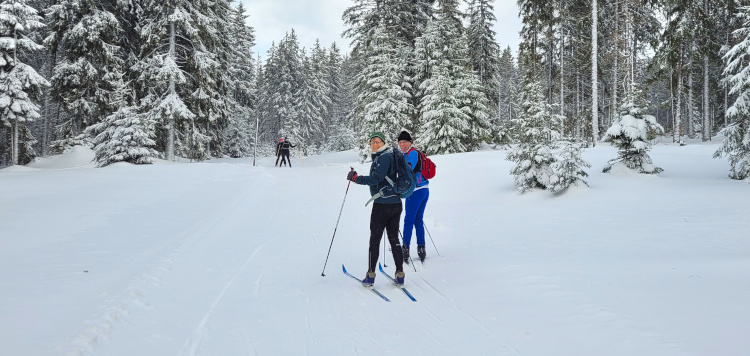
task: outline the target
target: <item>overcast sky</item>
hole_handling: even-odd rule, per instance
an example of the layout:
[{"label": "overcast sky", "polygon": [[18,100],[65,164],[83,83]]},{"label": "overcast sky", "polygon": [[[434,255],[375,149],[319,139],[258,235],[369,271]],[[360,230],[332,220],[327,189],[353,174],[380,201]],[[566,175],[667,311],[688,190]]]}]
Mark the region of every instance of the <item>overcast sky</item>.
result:
[{"label": "overcast sky", "polygon": [[[341,17],[346,8],[355,4],[353,0],[240,0],[245,6],[249,17],[247,23],[255,29],[256,39],[255,52],[265,58],[268,49],[272,42],[278,43],[292,28],[297,33],[301,46],[308,48],[312,47],[316,39],[320,39],[322,46],[328,48],[334,42],[347,53],[349,49],[349,39],[341,39],[341,34],[344,30],[344,25]],[[503,49],[509,45],[513,52],[517,52],[521,25],[515,0],[498,0],[494,4],[497,21],[495,28],[497,41]]]}]

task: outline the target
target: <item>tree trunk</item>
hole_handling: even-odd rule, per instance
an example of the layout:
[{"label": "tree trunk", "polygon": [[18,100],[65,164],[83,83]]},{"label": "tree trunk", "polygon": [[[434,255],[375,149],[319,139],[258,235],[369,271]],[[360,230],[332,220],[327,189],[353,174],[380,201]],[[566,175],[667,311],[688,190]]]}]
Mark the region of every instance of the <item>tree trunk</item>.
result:
[{"label": "tree trunk", "polygon": [[709,60],[708,55],[704,55],[703,62],[704,71],[703,106],[704,115],[703,120],[702,141],[707,141],[711,139],[711,126],[709,112],[709,88],[710,90],[709,81]]},{"label": "tree trunk", "polygon": [[637,50],[636,37],[634,31],[633,21],[633,17],[628,3],[626,1],[625,6],[626,12],[626,22],[627,40],[627,44],[629,48],[629,54],[630,68],[629,72],[630,76],[629,81],[627,86],[628,94],[632,94],[634,90],[634,86],[636,82],[635,74],[635,70],[637,54]]},{"label": "tree trunk", "polygon": [[618,105],[618,80],[619,58],[619,37],[620,33],[619,22],[619,2],[615,2],[615,37],[613,42],[614,48],[613,80],[612,87],[612,99],[610,116],[608,126],[612,121],[614,117],[617,113]]},{"label": "tree trunk", "polygon": [[255,112],[256,120],[255,140],[254,146],[253,159],[253,166],[256,166],[256,162],[257,146],[258,142],[259,122],[259,115],[256,113]]},{"label": "tree trunk", "polygon": [[[695,120],[694,115],[694,96],[693,83],[694,85],[693,76],[693,60],[691,54],[688,66],[688,92],[686,120],[686,133],[690,138],[694,138],[694,124]],[[695,47],[693,42],[692,51],[690,52],[694,52]]]},{"label": "tree trunk", "polygon": [[[702,141],[707,141],[711,139],[711,125],[709,113],[709,106],[710,108],[709,99],[710,101],[709,92],[710,88],[709,81],[709,59],[708,54],[704,54],[703,61],[704,78],[703,99],[703,110]],[[704,0],[703,3],[704,8],[704,12],[708,17],[709,13],[709,8],[708,4],[709,0]],[[704,52],[705,51],[708,50],[704,48]]]},{"label": "tree trunk", "polygon": [[[168,127],[168,133],[167,152],[166,159],[170,161],[174,161],[175,130],[175,126],[174,113],[172,113],[169,118]],[[176,63],[175,54],[175,27],[174,22],[170,22],[170,32],[169,55]],[[176,94],[176,86],[174,76],[171,76],[169,82],[169,94]]]},{"label": "tree trunk", "polygon": [[[12,144],[11,153],[11,165],[17,165],[19,156],[19,139],[18,130],[19,120],[17,115],[15,115],[12,131],[11,146]],[[14,67],[18,63],[16,55],[16,51],[17,50],[13,49],[13,63]],[[13,32],[14,34],[14,44],[18,42],[17,30],[14,28]]]},{"label": "tree trunk", "polygon": [[579,138],[583,137],[582,128],[583,123],[581,121],[581,90],[580,86],[581,80],[580,75],[580,71],[576,68],[576,108],[575,119],[576,117],[575,123],[576,127],[575,138]]},{"label": "tree trunk", "polygon": [[18,131],[18,125],[19,123],[18,118],[15,118],[12,126],[11,149],[11,165],[18,165],[18,158],[19,154],[18,149],[19,144]]},{"label": "tree trunk", "polygon": [[560,29],[560,114],[562,118],[564,115],[565,104],[564,97],[564,61],[565,63],[564,56],[564,41],[565,39],[563,30],[564,26],[561,26]]},{"label": "tree trunk", "polygon": [[598,17],[597,0],[592,0],[592,28],[591,32],[592,38],[592,56],[591,60],[592,70],[591,77],[592,75],[592,123],[592,146],[596,146],[599,134],[598,111],[598,78],[597,73],[598,47],[597,43],[598,31]]},{"label": "tree trunk", "polygon": [[672,142],[680,142],[680,136],[682,129],[682,72],[678,67],[677,72],[677,87],[675,90],[676,92],[677,102],[675,105],[674,124],[671,126],[674,128],[674,132],[672,134]]},{"label": "tree trunk", "polygon": [[[553,78],[552,71],[553,51],[554,45],[552,37],[550,34],[550,38],[548,46],[548,53],[547,57],[548,57],[547,61],[548,63],[547,67],[548,67],[547,73],[548,77],[548,92],[547,96],[549,105],[553,103]],[[554,31],[550,30],[549,32],[551,33]]]}]

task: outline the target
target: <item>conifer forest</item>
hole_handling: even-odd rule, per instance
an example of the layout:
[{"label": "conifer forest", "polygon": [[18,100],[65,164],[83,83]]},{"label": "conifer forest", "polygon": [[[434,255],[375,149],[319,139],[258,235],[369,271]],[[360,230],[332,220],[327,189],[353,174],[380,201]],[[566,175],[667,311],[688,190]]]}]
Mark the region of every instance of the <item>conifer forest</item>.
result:
[{"label": "conifer forest", "polygon": [[729,159],[732,179],[750,179],[750,6],[739,0],[516,0],[522,25],[518,49],[496,41],[494,0],[351,0],[350,6],[331,20],[343,21],[346,29],[342,35],[350,49],[333,42],[302,46],[293,27],[264,53],[256,53],[252,9],[230,0],[5,0],[0,3],[0,167],[28,163],[81,144],[94,148],[99,167],[122,161],[144,165],[156,159],[201,161],[217,157],[272,155],[278,138],[287,137],[298,146],[300,156],[357,148],[364,160],[370,131],[381,131],[394,140],[401,130],[410,130],[417,146],[430,155],[476,151],[482,144],[507,147],[519,191],[535,187],[557,190],[585,177],[580,150],[607,142],[621,151],[610,165],[622,163],[645,174],[661,172],[647,155],[649,143],[656,135],[682,145],[687,139],[722,140],[715,157]]}]

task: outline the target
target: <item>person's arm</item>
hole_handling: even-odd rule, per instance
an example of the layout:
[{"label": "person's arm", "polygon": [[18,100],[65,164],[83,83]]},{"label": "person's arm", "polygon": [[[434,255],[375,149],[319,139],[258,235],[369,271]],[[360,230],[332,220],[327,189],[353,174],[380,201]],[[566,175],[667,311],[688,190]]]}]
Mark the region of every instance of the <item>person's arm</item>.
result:
[{"label": "person's arm", "polygon": [[378,184],[385,179],[385,177],[389,171],[393,161],[393,155],[388,153],[383,153],[377,160],[376,166],[374,168],[371,175],[367,176],[358,176],[355,181],[356,183],[366,185],[373,186]]},{"label": "person's arm", "polygon": [[419,155],[417,151],[413,149],[411,149],[406,155],[406,160],[409,165],[410,163],[410,166],[412,170],[413,171],[417,165],[419,160]]}]

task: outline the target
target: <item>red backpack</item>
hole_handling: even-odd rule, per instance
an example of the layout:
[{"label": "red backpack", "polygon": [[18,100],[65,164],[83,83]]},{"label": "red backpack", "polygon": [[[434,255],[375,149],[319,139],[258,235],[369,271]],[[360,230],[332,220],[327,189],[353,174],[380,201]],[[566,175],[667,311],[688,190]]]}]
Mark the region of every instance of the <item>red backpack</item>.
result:
[{"label": "red backpack", "polygon": [[417,166],[414,170],[415,173],[418,172],[426,179],[431,179],[435,177],[436,171],[436,166],[434,162],[425,155],[422,151],[414,149],[418,154],[418,161]]}]

